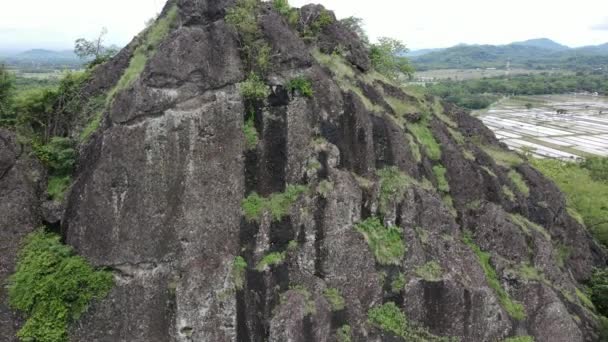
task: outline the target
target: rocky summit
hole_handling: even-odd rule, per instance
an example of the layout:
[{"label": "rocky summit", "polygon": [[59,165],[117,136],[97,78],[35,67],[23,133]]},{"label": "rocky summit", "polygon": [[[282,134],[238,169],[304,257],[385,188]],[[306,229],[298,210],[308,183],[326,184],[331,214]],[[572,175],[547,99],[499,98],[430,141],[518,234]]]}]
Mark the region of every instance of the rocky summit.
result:
[{"label": "rocky summit", "polygon": [[[42,192],[49,177],[12,132],[0,130],[0,282],[6,284],[14,271],[22,239],[43,224],[95,268],[112,272],[113,285],[105,297],[93,300],[83,314],[69,322],[68,340],[82,342],[257,341],[522,341],[555,342],[599,341],[599,321],[581,286],[590,278],[593,267],[606,265],[606,252],[568,211],[566,201],[556,186],[527,163],[525,157],[509,151],[483,124],[463,110],[417,91],[407,89],[373,69],[367,46],[329,11],[317,4],[295,9],[252,0],[170,0],[157,20],[111,60],[94,68],[80,91],[87,99],[106,98],[99,115],[88,106],[77,114],[65,134],[77,138],[91,120],[99,125],[81,137],[71,185],[63,201],[47,201]],[[0,292],[0,341],[14,341],[26,318],[10,307],[6,291]]]}]

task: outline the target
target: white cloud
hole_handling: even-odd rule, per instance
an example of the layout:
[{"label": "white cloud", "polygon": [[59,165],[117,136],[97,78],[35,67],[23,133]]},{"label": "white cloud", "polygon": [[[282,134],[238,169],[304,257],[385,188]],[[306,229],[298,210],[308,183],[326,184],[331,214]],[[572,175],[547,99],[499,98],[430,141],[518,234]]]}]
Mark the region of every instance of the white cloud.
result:
[{"label": "white cloud", "polygon": [[594,30],[604,31],[608,31],[608,17],[607,17],[603,19],[603,21],[597,24],[591,26],[591,29]]}]

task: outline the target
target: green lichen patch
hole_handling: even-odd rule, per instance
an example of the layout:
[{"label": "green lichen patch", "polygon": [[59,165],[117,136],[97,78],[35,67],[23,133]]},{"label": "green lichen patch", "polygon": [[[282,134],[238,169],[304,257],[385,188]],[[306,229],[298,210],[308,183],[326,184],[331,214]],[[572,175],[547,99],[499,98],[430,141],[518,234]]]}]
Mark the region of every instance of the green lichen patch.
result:
[{"label": "green lichen patch", "polygon": [[430,261],[421,266],[417,267],[415,271],[416,275],[417,275],[427,281],[431,282],[440,281],[442,276],[443,271],[440,265],[435,261]]},{"label": "green lichen patch", "polygon": [[402,230],[398,227],[391,225],[387,226],[383,225],[379,218],[375,217],[371,217],[363,221],[356,225],[356,230],[363,234],[368,244],[378,263],[382,265],[399,265],[406,251],[406,248],[402,238]]},{"label": "green lichen patch", "polygon": [[518,320],[522,320],[526,317],[525,310],[522,304],[510,298],[509,294],[504,290],[498,279],[498,276],[495,270],[492,266],[490,262],[491,257],[489,253],[483,251],[476,245],[468,234],[465,234],[463,238],[463,242],[468,245],[477,257],[478,261],[484,272],[488,284],[495,292],[503,309],[513,318]]},{"label": "green lichen patch", "polygon": [[334,190],[334,184],[331,182],[326,180],[322,180],[317,187],[317,192],[321,197],[326,198],[328,197],[330,193]]},{"label": "green lichen patch", "polygon": [[113,280],[111,272],[96,270],[83,258],[76,255],[71,247],[61,244],[59,236],[39,230],[25,237],[25,244],[19,254],[18,261],[15,273],[9,278],[8,293],[11,307],[20,311],[26,316],[26,322],[16,335],[23,341],[60,342],[68,341],[68,330],[69,324],[79,319],[93,301],[103,299],[113,286]]}]

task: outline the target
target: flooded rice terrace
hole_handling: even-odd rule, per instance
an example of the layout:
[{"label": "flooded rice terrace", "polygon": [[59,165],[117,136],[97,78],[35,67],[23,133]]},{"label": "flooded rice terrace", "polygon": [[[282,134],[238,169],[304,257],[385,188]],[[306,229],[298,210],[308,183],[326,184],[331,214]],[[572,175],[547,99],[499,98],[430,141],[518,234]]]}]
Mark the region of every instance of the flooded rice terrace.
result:
[{"label": "flooded rice terrace", "polygon": [[485,110],[474,112],[495,134],[498,138],[512,149],[532,153],[535,157],[544,158],[555,158],[571,160],[593,155],[608,156],[608,97],[585,95],[547,95],[539,96],[514,97],[500,101]]}]

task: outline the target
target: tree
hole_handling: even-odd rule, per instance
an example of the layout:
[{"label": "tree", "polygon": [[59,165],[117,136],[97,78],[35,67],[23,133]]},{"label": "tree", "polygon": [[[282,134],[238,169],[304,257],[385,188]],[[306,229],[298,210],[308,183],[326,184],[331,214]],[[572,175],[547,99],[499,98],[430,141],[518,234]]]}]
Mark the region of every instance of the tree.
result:
[{"label": "tree", "polygon": [[13,80],[13,76],[8,72],[4,66],[0,64],[0,126],[5,125],[10,125],[14,123],[14,119],[12,115],[12,98]]},{"label": "tree", "polygon": [[363,19],[358,17],[350,16],[339,21],[348,29],[356,34],[365,45],[369,45],[369,39],[363,27]]},{"label": "tree", "polygon": [[80,38],[75,41],[74,53],[84,60],[92,60],[89,64],[90,67],[103,63],[117,53],[117,49],[114,47],[108,47],[104,45],[104,39],[108,32],[107,28],[103,27],[98,37],[90,41],[83,38]]},{"label": "tree", "polygon": [[401,41],[392,38],[384,37],[380,37],[377,44],[372,44],[370,50],[370,59],[375,70],[384,75],[394,80],[398,79],[399,75],[403,74],[409,78],[411,78],[414,72],[413,66],[412,66],[407,58],[402,56],[409,51]]}]

